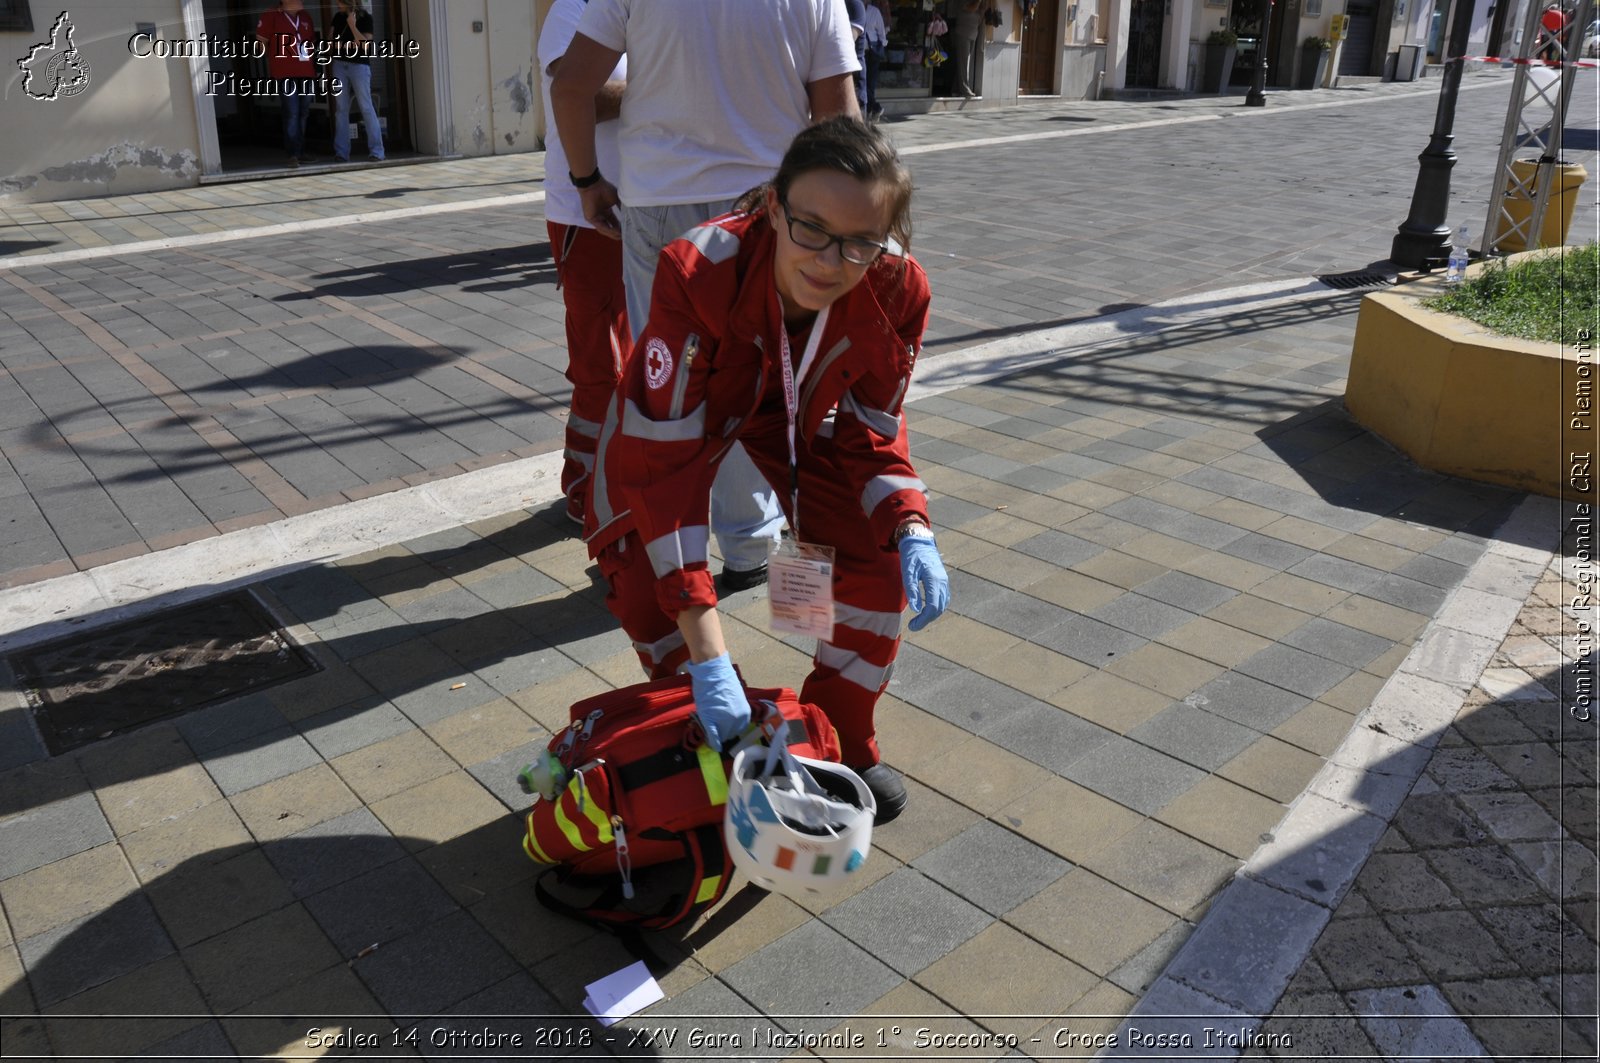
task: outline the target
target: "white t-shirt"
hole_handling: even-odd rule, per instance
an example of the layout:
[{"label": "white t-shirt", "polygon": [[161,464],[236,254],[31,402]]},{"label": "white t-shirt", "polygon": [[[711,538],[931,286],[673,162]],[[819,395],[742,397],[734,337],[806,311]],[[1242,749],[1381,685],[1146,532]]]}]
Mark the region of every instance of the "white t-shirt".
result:
[{"label": "white t-shirt", "polygon": [[[577,30],[585,5],[583,0],[555,0],[544,21],[537,44],[537,60],[541,69],[546,136],[545,214],[548,221],[593,228],[583,215],[579,193],[570,182],[567,156],[560,142],[552,109],[550,65],[565,54]],[[618,141],[620,122],[613,120],[596,124],[596,152],[599,169],[609,179],[615,181],[620,169]],[[623,57],[609,76],[611,80],[624,80],[627,72],[627,58]]]},{"label": "white t-shirt", "polygon": [[771,178],[792,138],[811,121],[807,84],[859,70],[851,29],[839,0],[590,0],[577,29],[605,47],[629,54],[630,77],[621,112],[623,164],[617,186],[624,206],[660,206],[731,199]]}]

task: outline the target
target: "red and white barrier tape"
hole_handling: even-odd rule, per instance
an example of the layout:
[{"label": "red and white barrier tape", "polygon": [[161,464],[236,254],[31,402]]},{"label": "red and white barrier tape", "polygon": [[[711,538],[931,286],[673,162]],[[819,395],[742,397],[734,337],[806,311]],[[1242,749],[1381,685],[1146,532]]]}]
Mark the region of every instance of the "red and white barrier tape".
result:
[{"label": "red and white barrier tape", "polygon": [[1464,61],[1475,62],[1497,63],[1507,65],[1525,65],[1552,68],[1567,66],[1592,69],[1600,68],[1600,61],[1582,60],[1562,61],[1533,58],[1482,56],[1463,56]]}]

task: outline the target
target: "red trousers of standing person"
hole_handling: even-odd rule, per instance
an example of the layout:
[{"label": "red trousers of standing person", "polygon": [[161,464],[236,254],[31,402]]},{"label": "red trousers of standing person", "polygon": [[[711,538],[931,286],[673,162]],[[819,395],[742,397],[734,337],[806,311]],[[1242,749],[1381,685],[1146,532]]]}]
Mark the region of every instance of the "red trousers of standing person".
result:
[{"label": "red trousers of standing person", "polygon": [[[880,762],[874,723],[874,707],[892,674],[906,598],[897,553],[882,548],[875,542],[860,500],[844,486],[849,480],[833,461],[832,440],[821,437],[802,453],[798,467],[801,539],[835,549],[833,636],[818,643],[811,671],[800,691],[800,700],[820,706],[838,731],[844,763],[857,769]],[[611,590],[606,604],[632,639],[642,666],[652,679],[674,675],[689,657],[677,623],[663,611],[657,595],[655,571],[635,531],[601,551],[597,560]],[[790,474],[781,419],[741,436],[752,459],[772,485],[786,485]],[[748,678],[754,686],[771,680],[764,676]]]},{"label": "red trousers of standing person", "polygon": [[591,482],[600,428],[620,376],[622,362],[631,345],[623,281],[621,243],[590,228],[547,221],[547,229],[563,297],[568,351],[566,378],[572,387],[561,484],[569,517],[582,524],[584,496]]}]

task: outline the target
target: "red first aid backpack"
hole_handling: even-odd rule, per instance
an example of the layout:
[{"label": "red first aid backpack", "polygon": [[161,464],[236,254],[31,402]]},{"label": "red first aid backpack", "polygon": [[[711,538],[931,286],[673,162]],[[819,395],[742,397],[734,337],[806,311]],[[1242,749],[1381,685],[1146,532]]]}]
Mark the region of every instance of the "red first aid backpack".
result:
[{"label": "red first aid backpack", "polygon": [[[689,677],[679,676],[603,693],[572,705],[569,726],[554,736],[547,747],[555,797],[538,796],[528,814],[523,849],[534,862],[550,867],[535,883],[542,904],[561,913],[609,925],[661,929],[691,918],[722,898],[732,871],[722,834],[731,760],[706,746],[696,721]],[[790,689],[747,689],[753,720],[769,733],[782,726],[789,748],[798,755],[837,762],[841,753],[834,728],[818,707],[800,703]]]}]

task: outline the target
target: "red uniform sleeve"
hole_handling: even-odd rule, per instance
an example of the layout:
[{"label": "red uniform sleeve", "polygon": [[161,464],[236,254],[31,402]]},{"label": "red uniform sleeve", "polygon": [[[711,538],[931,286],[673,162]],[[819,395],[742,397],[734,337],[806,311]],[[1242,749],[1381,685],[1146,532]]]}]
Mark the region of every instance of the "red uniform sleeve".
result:
[{"label": "red uniform sleeve", "polygon": [[834,434],[835,452],[857,492],[877,543],[889,550],[894,529],[910,516],[928,520],[926,489],[912,465],[902,407],[926,326],[931,298],[925,273],[909,258],[901,264],[885,263],[893,279],[889,285],[877,287],[877,294],[898,340],[900,355],[891,366],[876,374],[864,374],[853,381],[838,405]]},{"label": "red uniform sleeve", "polygon": [[717,344],[696,308],[682,267],[671,254],[663,254],[656,273],[649,319],[625,366],[619,388],[618,427],[611,444],[615,453],[606,470],[619,510],[626,509],[653,566],[660,605],[670,617],[689,606],[716,604],[716,596],[708,567],[709,499],[712,480],[729,441],[707,430],[707,382],[716,360]]}]

